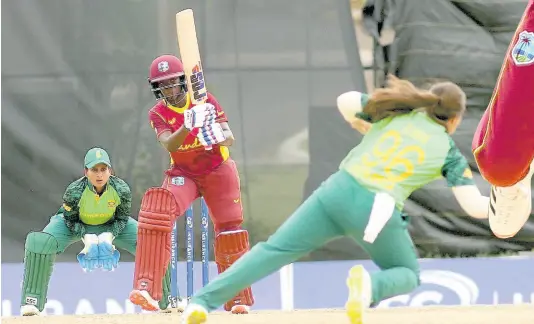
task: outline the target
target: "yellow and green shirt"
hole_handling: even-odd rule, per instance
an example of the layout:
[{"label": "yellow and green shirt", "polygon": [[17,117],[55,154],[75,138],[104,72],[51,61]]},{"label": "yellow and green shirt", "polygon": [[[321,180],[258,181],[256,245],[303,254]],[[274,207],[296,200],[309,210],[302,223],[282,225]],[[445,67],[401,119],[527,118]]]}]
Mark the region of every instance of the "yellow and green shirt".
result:
[{"label": "yellow and green shirt", "polygon": [[127,183],[121,179],[111,175],[103,193],[99,195],[94,190],[87,177],[83,177],[75,181],[68,186],[63,197],[63,205],[58,212],[58,214],[63,214],[67,227],[77,236],[83,236],[86,232],[86,225],[103,225],[110,228],[106,231],[112,233],[115,237],[123,231],[131,214],[131,204],[132,196],[131,191]]},{"label": "yellow and green shirt", "polygon": [[[360,183],[373,192],[387,192],[395,199],[398,208],[402,209],[405,201],[413,191],[441,177],[445,177],[449,187],[475,184],[468,163],[444,127],[433,120],[424,112],[413,111],[407,114],[386,118],[374,123],[369,132],[365,135],[360,144],[353,148],[340,165],[340,169],[344,170],[349,173]],[[362,107],[367,103],[367,96],[362,94]],[[357,114],[360,118],[372,121],[363,114]]]}]

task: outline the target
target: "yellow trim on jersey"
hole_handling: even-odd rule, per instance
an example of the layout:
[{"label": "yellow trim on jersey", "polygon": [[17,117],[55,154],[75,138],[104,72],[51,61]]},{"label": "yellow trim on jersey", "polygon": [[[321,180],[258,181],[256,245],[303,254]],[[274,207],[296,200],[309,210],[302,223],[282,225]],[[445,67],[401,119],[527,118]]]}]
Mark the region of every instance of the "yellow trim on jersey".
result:
[{"label": "yellow trim on jersey", "polygon": [[228,147],[224,146],[220,146],[220,152],[223,159],[223,161],[224,161],[228,160],[230,153]]},{"label": "yellow trim on jersey", "polygon": [[181,114],[185,113],[183,112],[188,109],[190,105],[191,102],[190,97],[188,92],[186,95],[186,102],[184,106],[182,107],[176,107],[167,103],[167,107],[177,113]]}]

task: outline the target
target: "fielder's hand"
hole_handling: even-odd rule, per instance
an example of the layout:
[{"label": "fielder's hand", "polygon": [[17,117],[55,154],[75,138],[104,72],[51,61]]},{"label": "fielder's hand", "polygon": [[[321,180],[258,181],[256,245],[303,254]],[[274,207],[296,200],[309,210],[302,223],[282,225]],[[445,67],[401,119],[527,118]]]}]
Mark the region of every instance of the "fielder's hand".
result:
[{"label": "fielder's hand", "polygon": [[203,146],[209,147],[212,145],[220,143],[226,140],[222,127],[219,123],[212,123],[202,127],[198,129],[197,137]]},{"label": "fielder's hand", "polygon": [[215,106],[209,103],[205,103],[203,104],[197,105],[189,109],[184,112],[184,126],[190,131],[195,128],[198,128],[214,122],[217,116],[217,112]]},{"label": "fielder's hand", "polygon": [[106,271],[112,271],[118,267],[118,263],[120,258],[120,254],[119,252],[112,243],[114,239],[112,233],[104,232],[98,236],[99,243],[98,244],[99,252],[98,263],[101,268]]},{"label": "fielder's hand", "polygon": [[82,268],[85,272],[90,272],[97,268],[98,268],[98,262],[99,250],[98,245],[99,241],[96,234],[87,234],[81,239],[85,246],[83,250],[77,255],[77,259],[80,264]]}]

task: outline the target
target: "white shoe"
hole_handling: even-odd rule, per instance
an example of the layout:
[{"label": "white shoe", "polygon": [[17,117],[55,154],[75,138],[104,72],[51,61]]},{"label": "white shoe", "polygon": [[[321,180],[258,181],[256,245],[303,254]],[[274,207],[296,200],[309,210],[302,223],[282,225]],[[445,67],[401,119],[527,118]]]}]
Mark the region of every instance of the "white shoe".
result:
[{"label": "white shoe", "polygon": [[183,298],[177,302],[177,309],[180,313],[184,312],[188,304],[188,302],[187,298]]},{"label": "white shoe", "polygon": [[250,307],[247,305],[234,305],[233,307],[232,305],[231,312],[233,314],[248,314],[250,310]]},{"label": "white shoe", "polygon": [[531,165],[530,171],[525,178],[512,186],[508,187],[501,187],[491,186],[490,201],[488,216],[490,228],[496,237],[503,239],[513,237],[518,233],[529,218],[532,210],[531,183],[531,179],[534,172],[534,167]]},{"label": "white shoe", "polygon": [[36,306],[32,305],[23,305],[22,307],[21,305],[20,314],[23,316],[38,316],[40,315],[40,311],[38,310]]},{"label": "white shoe", "polygon": [[207,321],[208,312],[203,306],[196,304],[189,304],[182,315],[182,323],[185,324],[199,324],[203,323]]},{"label": "white shoe", "polygon": [[348,287],[348,298],[345,306],[347,315],[349,318],[351,324],[363,324],[364,312],[367,307],[368,308],[371,303],[371,297],[372,293],[371,284],[371,279],[369,273],[360,265],[352,267],[349,271],[346,283]]},{"label": "white shoe", "polygon": [[130,301],[134,304],[140,306],[143,310],[155,312],[160,310],[158,302],[151,297],[149,293],[145,290],[134,290],[130,293],[129,297]]}]

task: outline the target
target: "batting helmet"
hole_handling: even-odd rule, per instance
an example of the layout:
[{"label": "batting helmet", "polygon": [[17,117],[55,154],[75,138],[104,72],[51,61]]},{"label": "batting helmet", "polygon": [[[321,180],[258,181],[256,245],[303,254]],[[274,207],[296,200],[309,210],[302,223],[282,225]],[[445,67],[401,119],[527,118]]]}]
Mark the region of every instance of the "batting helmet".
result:
[{"label": "batting helmet", "polygon": [[[187,91],[185,76],[182,62],[176,56],[170,55],[161,55],[155,59],[150,66],[148,81],[151,87],[151,90],[157,99],[166,99],[161,90],[178,86],[181,87],[183,92]],[[162,87],[161,82],[167,80],[175,80],[171,84],[167,83]]]}]

